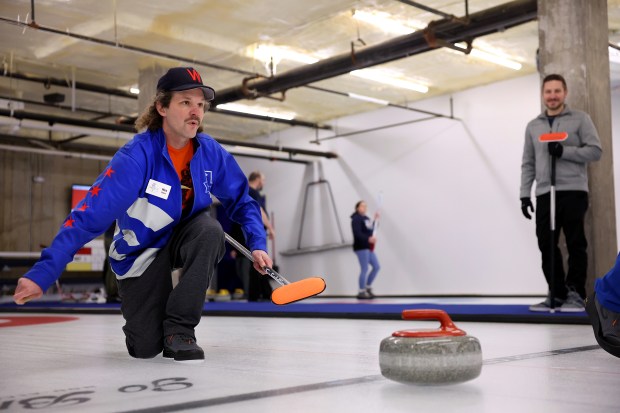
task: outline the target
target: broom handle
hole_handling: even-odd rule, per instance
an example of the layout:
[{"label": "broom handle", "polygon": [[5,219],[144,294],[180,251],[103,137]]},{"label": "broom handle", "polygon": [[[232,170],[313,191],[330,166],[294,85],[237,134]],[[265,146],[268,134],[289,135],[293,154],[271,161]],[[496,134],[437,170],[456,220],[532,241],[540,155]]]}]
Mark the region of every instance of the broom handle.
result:
[{"label": "broom handle", "polygon": [[[244,255],[254,264],[254,259],[250,252],[242,245],[229,235],[230,234],[225,233],[225,239],[240,252]],[[277,282],[283,286],[291,283],[271,268],[267,267],[262,267],[265,272]]]},{"label": "broom handle", "polygon": [[549,282],[550,292],[550,311],[555,312],[555,259],[555,249],[556,247],[555,236],[556,195],[555,189],[556,171],[556,157],[551,154],[551,166],[550,209],[550,237],[551,241],[550,244],[551,248],[550,251],[550,278]]}]

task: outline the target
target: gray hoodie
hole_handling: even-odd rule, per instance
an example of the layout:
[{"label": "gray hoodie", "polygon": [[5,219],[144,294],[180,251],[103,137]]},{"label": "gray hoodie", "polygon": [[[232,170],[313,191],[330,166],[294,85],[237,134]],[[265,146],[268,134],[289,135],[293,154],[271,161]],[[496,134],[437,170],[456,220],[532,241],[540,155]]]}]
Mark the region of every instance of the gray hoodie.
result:
[{"label": "gray hoodie", "polygon": [[534,179],[536,183],[535,195],[537,196],[550,192],[551,162],[548,150],[548,144],[539,142],[539,135],[551,132],[568,132],[568,138],[562,142],[563,148],[562,156],[556,160],[556,191],[576,190],[588,192],[587,162],[596,161],[600,159],[602,152],[601,144],[595,127],[589,115],[583,111],[569,109],[567,105],[555,119],[551,128],[544,110],[538,117],[528,123],[525,133],[525,138],[522,162],[522,169],[520,193],[520,198],[529,198],[531,194],[531,189]]}]

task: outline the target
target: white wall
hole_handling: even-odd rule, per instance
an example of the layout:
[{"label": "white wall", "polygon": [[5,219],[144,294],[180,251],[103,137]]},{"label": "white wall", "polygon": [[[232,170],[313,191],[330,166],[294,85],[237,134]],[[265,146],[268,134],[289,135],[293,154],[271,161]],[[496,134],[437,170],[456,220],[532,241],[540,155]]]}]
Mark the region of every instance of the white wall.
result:
[{"label": "white wall", "polygon": [[[266,173],[268,208],[276,217],[277,251],[297,249],[305,185],[322,177],[330,182],[338,211],[338,218],[347,242],[351,242],[350,216],[357,201],[363,199],[368,202],[370,214],[376,210],[378,193],[382,193],[382,220],[376,249],[382,268],[373,287],[378,294],[544,294],[546,289],[536,242],[534,222],[526,220],[521,214],[519,197],[520,169],[525,124],[540,112],[538,75],[528,76],[468,90],[453,95],[454,116],[462,120],[439,118],[323,142],[320,146],[309,144],[316,132],[306,128],[292,128],[261,141],[338,152],[337,160],[322,159],[311,166],[238,158],[244,171],[259,169]],[[351,247],[294,256],[276,256],[282,273],[292,281],[312,275],[321,275],[327,282],[326,294],[356,294],[359,267]],[[303,232],[302,247],[341,242],[326,185],[311,188]],[[408,121],[424,117],[415,112],[394,108],[384,108],[371,112],[340,119],[335,123],[341,133]],[[451,108],[448,95],[410,105],[417,108],[448,115]],[[620,107],[619,91],[614,91],[614,106]],[[616,114],[614,137],[620,136]],[[322,137],[332,136],[334,132],[321,132]]]}]

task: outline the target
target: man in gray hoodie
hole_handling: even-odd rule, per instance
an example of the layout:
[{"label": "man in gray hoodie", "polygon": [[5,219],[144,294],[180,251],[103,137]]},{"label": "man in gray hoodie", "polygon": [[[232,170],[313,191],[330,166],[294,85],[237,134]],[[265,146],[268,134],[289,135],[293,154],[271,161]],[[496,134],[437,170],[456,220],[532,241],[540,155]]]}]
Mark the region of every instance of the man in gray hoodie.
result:
[{"label": "man in gray hoodie", "polygon": [[[595,126],[587,113],[569,108],[565,102],[568,91],[565,79],[559,74],[550,74],[543,79],[542,90],[542,99],[546,109],[538,116],[527,124],[523,155],[520,194],[522,212],[527,219],[531,219],[530,213],[535,211],[530,197],[532,185],[536,180],[536,233],[542,258],[542,268],[548,284],[550,286],[551,247],[550,212],[551,156],[556,157],[556,204],[555,215],[556,219],[554,249],[554,290],[555,306],[563,312],[575,312],[584,311],[585,286],[587,271],[587,242],[584,229],[584,218],[589,204],[588,191],[587,163],[599,160],[602,153],[601,145]],[[565,277],[561,252],[557,246],[560,228],[564,231],[569,256],[568,261],[568,272]],[[543,143],[539,141],[539,136],[552,132],[568,132],[568,138],[562,142]],[[550,311],[551,299],[549,293],[546,300],[538,304],[530,306],[530,311]]]}]

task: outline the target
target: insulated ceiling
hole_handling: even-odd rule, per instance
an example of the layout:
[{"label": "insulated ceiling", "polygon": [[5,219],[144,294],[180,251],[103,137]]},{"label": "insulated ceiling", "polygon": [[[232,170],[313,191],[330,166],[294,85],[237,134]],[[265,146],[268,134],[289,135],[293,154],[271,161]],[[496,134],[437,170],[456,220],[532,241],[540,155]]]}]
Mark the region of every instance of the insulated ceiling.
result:
[{"label": "insulated ceiling", "polygon": [[[0,6],[0,55],[4,76],[0,76],[0,101],[13,99],[24,102],[24,111],[114,124],[122,117],[137,116],[138,100],[128,94],[130,87],[139,85],[139,72],[161,67],[192,65],[199,69],[206,83],[218,90],[241,86],[244,78],[254,74],[268,76],[273,72],[259,54],[265,50],[276,58],[275,75],[306,65],[288,57],[279,58],[278,50],[288,50],[320,60],[379,44],[401,35],[395,24],[376,25],[354,18],[354,12],[371,12],[422,29],[432,21],[442,19],[442,15],[394,0],[209,0],[186,0],[179,2],[159,0],[3,0]],[[537,22],[533,21],[475,39],[473,47],[500,55],[520,64],[522,68],[515,70],[446,48],[439,48],[373,67],[397,77],[414,81],[428,88],[427,94],[346,74],[287,90],[283,101],[266,98],[238,102],[276,112],[294,112],[297,120],[324,125],[336,118],[379,108],[377,104],[349,98],[346,94],[352,93],[387,101],[393,104],[415,106],[415,101],[480,85],[534,73],[538,34]],[[224,139],[242,140],[271,133],[289,126],[275,121],[262,121],[214,113],[206,115],[205,128],[213,136]],[[34,131],[8,124],[0,127],[3,138],[28,136],[48,139],[48,143],[75,138],[72,142],[87,145],[118,147],[123,140],[97,137],[82,133]],[[507,0],[428,0],[419,3],[445,14],[464,17],[466,5],[470,14],[504,4]],[[77,82],[124,92],[128,97],[69,88],[58,84],[25,80],[18,75]],[[620,0],[609,0],[609,41],[620,45]],[[43,104],[44,96],[53,93],[65,95],[64,103]],[[22,23],[37,23],[43,30]]]}]

